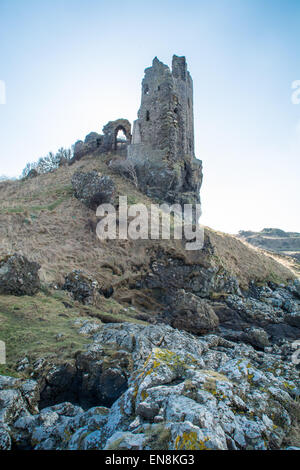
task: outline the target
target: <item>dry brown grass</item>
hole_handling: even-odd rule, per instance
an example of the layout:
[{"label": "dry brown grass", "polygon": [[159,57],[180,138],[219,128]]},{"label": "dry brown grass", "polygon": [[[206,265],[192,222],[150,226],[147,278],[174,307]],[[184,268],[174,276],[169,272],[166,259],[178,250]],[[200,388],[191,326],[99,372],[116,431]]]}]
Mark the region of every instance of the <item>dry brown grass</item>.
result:
[{"label": "dry brown grass", "polygon": [[[0,256],[12,252],[21,252],[30,259],[39,262],[41,266],[40,276],[45,283],[61,283],[65,275],[73,269],[82,269],[97,279],[101,286],[106,287],[112,284],[121,288],[131,284],[148,270],[151,255],[160,246],[175,256],[185,258],[187,262],[219,266],[225,269],[238,278],[245,287],[251,278],[261,282],[271,279],[284,282],[296,275],[291,266],[287,266],[272,256],[232,236],[206,228],[206,234],[213,248],[213,254],[206,255],[201,252],[186,252],[179,241],[127,241],[117,240],[101,241],[97,238],[94,230],[96,219],[94,213],[88,209],[72,196],[70,182],[73,173],[80,168],[86,171],[94,168],[103,173],[112,174],[106,163],[111,159],[113,155],[99,156],[94,154],[69,167],[62,167],[54,172],[24,181],[4,182],[0,184]],[[119,195],[127,195],[129,203],[141,202],[149,206],[152,201],[136,189],[133,184],[117,175],[113,175]]]},{"label": "dry brown grass", "polygon": [[292,262],[282,257],[271,254],[263,250],[253,246],[246,242],[236,237],[220,232],[215,231],[209,228],[206,228],[211,243],[214,249],[214,256],[215,262],[223,267],[234,276],[238,278],[243,288],[246,288],[250,280],[258,282],[274,281],[275,282],[285,282],[296,277],[296,272],[295,267]]},{"label": "dry brown grass", "polygon": [[[116,289],[113,298],[106,299],[101,295],[94,306],[84,306],[71,300],[67,293],[50,290],[48,294],[40,293],[32,298],[7,296],[0,296],[0,338],[6,341],[9,352],[9,368],[13,369],[17,359],[27,354],[37,357],[50,351],[52,355],[64,358],[72,358],[75,350],[84,348],[85,341],[74,328],[72,323],[78,316],[97,319],[103,322],[130,321],[142,323],[152,320],[162,307],[156,302],[151,291],[135,289],[135,283],[150,270],[151,260],[158,258],[163,251],[165,259],[169,257],[183,259],[187,264],[216,267],[238,278],[242,286],[246,288],[250,280],[261,282],[269,280],[283,282],[295,276],[293,269],[284,258],[266,253],[233,236],[205,228],[206,249],[196,252],[184,250],[184,241],[152,240],[114,240],[100,241],[95,235],[96,215],[73,197],[70,185],[72,174],[81,167],[86,171],[94,168],[103,173],[112,174],[105,163],[113,156],[92,155],[69,167],[63,167],[52,173],[29,180],[0,183],[0,257],[8,253],[19,252],[41,264],[40,276],[43,282],[50,285],[62,283],[66,274],[74,269],[81,269],[96,279],[102,288],[112,286]],[[136,189],[133,184],[117,175],[113,175],[117,188],[117,194],[128,196],[128,203],[141,202],[149,206],[152,201]],[[62,343],[55,341],[56,334],[63,331],[66,336]],[[62,302],[65,298],[73,307],[66,310]]]}]

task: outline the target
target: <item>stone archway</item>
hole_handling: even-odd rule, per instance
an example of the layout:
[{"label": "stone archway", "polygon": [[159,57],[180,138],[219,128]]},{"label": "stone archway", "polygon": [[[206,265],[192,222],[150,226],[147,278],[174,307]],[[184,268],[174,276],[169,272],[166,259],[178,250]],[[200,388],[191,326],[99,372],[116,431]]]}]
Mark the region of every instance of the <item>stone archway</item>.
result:
[{"label": "stone archway", "polygon": [[129,121],[125,119],[119,119],[115,121],[111,121],[104,126],[103,131],[105,138],[105,146],[107,150],[112,151],[117,150],[117,143],[118,145],[117,139],[118,133],[121,129],[126,137],[126,141],[124,141],[124,145],[128,146],[127,145],[131,143],[131,137],[132,139],[131,130],[131,125]]},{"label": "stone archway", "polygon": [[[122,145],[120,146],[127,145],[130,143],[130,142],[125,129],[122,125],[121,125],[115,129],[114,144],[114,150],[117,150],[119,146],[120,143]],[[119,138],[119,135],[120,131],[122,132],[125,138],[124,140]]]}]

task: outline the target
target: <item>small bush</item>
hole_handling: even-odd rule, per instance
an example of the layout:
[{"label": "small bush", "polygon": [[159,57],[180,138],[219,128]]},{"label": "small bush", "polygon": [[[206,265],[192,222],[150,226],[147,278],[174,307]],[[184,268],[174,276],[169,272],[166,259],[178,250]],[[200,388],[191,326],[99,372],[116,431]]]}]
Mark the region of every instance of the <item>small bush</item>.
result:
[{"label": "small bush", "polygon": [[129,160],[116,159],[116,160],[111,161],[109,167],[116,173],[124,177],[132,182],[135,186],[136,187],[138,187],[138,180],[136,171],[134,163]]},{"label": "small bush", "polygon": [[40,158],[37,162],[29,163],[28,162],[22,172],[22,178],[29,177],[30,173],[35,172],[38,174],[43,174],[51,172],[57,169],[61,164],[66,163],[70,161],[72,157],[72,149],[67,149],[61,148],[54,154],[53,152],[49,152],[47,156]]}]

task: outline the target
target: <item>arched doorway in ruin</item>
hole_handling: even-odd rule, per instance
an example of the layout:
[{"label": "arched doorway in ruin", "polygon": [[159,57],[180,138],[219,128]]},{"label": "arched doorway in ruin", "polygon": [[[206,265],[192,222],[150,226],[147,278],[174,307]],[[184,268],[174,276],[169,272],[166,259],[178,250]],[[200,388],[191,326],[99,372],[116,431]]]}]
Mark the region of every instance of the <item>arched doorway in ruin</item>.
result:
[{"label": "arched doorway in ruin", "polygon": [[125,128],[121,125],[120,125],[115,129],[114,142],[114,150],[120,150],[126,146],[130,143],[130,136],[128,136],[128,134]]},{"label": "arched doorway in ruin", "polygon": [[131,143],[131,125],[129,121],[125,119],[119,119],[115,121],[111,121],[104,126],[103,131],[105,138],[105,144],[108,151],[113,150],[118,150],[116,149],[127,147],[127,145]]}]

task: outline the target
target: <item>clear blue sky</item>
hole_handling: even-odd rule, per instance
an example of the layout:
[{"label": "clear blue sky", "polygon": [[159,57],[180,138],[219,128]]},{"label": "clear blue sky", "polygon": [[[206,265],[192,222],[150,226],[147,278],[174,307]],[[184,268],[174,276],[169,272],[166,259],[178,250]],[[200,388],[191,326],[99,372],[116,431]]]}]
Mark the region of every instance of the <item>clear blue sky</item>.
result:
[{"label": "clear blue sky", "polygon": [[6,83],[7,103],[0,106],[0,174],[19,175],[27,162],[34,161],[61,146],[68,146],[92,131],[100,131],[105,123],[120,117],[135,120],[140,100],[140,85],[144,68],[150,65],[154,56],[170,65],[173,53],[186,56],[194,83],[196,155],[203,160],[204,180],[201,192],[203,207],[202,223],[217,229],[233,233],[241,229],[260,230],[265,227],[278,227],[291,231],[300,231],[299,209],[300,141],[300,106],[291,103],[291,83],[300,79],[300,0],[174,0],[128,1],[83,0],[0,0],[0,79]]}]

